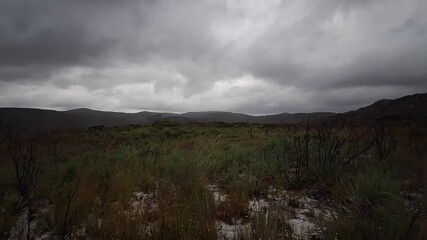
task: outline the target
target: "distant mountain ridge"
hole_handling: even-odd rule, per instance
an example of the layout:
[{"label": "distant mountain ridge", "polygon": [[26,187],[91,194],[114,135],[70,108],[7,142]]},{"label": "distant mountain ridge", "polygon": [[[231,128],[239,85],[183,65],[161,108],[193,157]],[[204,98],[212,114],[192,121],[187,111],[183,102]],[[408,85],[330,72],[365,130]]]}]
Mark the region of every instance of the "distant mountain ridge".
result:
[{"label": "distant mountain ridge", "polygon": [[180,123],[205,123],[214,122],[237,123],[264,123],[268,124],[293,123],[305,122],[310,116],[310,119],[320,119],[335,115],[335,113],[304,113],[292,114],[286,113],[282,114],[259,116],[255,116],[239,113],[213,111],[199,112],[191,112],[179,114],[171,113],[144,112],[130,113],[100,111],[82,108],[65,111],[23,108],[0,108],[0,125],[10,127],[22,131],[35,132],[39,132],[55,130],[81,129],[99,125],[112,126],[137,125],[146,125],[156,121],[168,121]]},{"label": "distant mountain ridge", "polygon": [[[283,123],[290,124],[306,122],[309,117],[311,121],[320,121],[333,117],[337,113],[327,112],[301,113],[287,113],[259,116],[255,116],[239,113],[215,111],[195,112],[189,112],[180,114],[172,113],[161,113],[144,111],[136,113],[130,113],[99,111],[86,108],[82,108],[65,111],[59,111],[39,109],[21,108],[0,108],[0,125],[10,127],[21,131],[38,132],[55,130],[82,129],[97,125],[114,126],[119,126],[135,124],[145,125],[160,120],[182,123],[198,122],[203,123],[214,122],[237,123],[255,123],[278,124]],[[392,100],[380,100],[371,105],[352,111],[341,114],[344,118],[370,120],[380,118],[386,116],[395,116],[400,118],[422,120],[427,120],[427,93],[407,96]]]}]

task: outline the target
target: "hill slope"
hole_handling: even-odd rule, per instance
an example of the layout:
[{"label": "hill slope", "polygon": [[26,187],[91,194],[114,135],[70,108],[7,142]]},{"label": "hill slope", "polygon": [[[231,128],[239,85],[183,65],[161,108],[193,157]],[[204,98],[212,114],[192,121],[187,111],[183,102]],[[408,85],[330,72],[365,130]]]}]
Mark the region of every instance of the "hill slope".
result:
[{"label": "hill slope", "polygon": [[418,121],[427,121],[427,93],[418,94],[410,95],[395,99],[391,100],[387,99],[380,100],[371,105],[361,108],[357,110],[341,114],[348,119],[357,120],[373,120],[383,118],[405,119],[409,120]]},{"label": "hill slope", "polygon": [[0,126],[8,127],[22,131],[35,132],[41,132],[60,129],[70,129],[85,128],[91,125],[83,118],[79,116],[67,114],[66,112],[61,112],[50,110],[35,109],[17,108],[0,108]]}]

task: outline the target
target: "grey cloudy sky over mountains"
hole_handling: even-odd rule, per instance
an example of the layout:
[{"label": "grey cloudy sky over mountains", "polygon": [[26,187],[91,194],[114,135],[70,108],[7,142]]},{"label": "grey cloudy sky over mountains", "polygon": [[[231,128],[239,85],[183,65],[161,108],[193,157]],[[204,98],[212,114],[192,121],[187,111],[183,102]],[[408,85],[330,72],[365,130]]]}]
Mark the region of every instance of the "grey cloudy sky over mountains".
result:
[{"label": "grey cloudy sky over mountains", "polygon": [[134,112],[144,110],[183,112],[187,111],[218,110],[256,114],[286,112],[323,111],[345,111],[365,105],[382,98],[393,98],[427,90],[427,0],[323,0],[319,1],[305,0],[181,0],[120,0],[58,0],[0,0],[0,106],[64,109],[87,107],[96,109]]}]

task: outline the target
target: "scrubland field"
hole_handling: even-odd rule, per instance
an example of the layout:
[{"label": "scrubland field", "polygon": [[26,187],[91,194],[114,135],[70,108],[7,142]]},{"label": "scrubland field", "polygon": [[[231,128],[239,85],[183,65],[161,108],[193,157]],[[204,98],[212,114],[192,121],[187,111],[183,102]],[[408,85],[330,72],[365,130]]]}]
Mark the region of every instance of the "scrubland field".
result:
[{"label": "scrubland field", "polygon": [[34,135],[20,134],[6,129],[2,131],[0,163],[0,239],[255,239],[427,239],[425,187],[427,163],[427,130],[424,124],[401,121],[378,121],[368,124],[351,124],[339,119],[332,119],[323,123],[292,125],[231,124],[218,123],[200,124],[177,124],[169,122],[160,122],[147,126],[107,127],[93,127],[87,130],[53,132]]}]

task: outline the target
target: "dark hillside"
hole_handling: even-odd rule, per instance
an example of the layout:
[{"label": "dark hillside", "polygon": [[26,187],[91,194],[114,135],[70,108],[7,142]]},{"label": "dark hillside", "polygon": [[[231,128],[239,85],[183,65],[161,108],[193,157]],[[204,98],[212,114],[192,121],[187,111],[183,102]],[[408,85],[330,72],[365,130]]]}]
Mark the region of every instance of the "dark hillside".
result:
[{"label": "dark hillside", "polygon": [[422,94],[417,94],[405,96],[400,98],[391,100],[387,99],[384,99],[376,102],[371,105],[364,107],[354,111],[347,112],[342,114],[346,119],[356,121],[364,120],[365,121],[370,121],[379,119],[400,120],[407,120],[416,121],[420,122],[427,121],[427,93],[420,93]]},{"label": "dark hillside", "polygon": [[35,109],[21,108],[0,108],[0,125],[17,130],[23,131],[34,132],[40,132],[53,130],[66,129],[75,129],[88,127],[90,125],[85,119],[80,116],[67,114],[66,112],[62,112],[50,110]]}]

